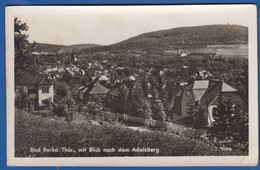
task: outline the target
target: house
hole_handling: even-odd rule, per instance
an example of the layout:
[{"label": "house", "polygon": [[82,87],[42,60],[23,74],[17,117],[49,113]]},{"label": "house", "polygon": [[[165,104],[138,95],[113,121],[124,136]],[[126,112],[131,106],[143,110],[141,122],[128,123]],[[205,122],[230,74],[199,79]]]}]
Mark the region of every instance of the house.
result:
[{"label": "house", "polygon": [[187,82],[180,82],[179,85],[183,87],[189,83]]},{"label": "house", "polygon": [[189,54],[185,51],[181,53],[180,56],[183,57],[187,57],[188,55]]},{"label": "house", "polygon": [[109,79],[106,75],[103,75],[99,76],[99,81],[109,81]]},{"label": "house", "polygon": [[69,65],[70,70],[77,72],[81,70],[75,65],[71,63]]},{"label": "house", "polygon": [[98,80],[96,78],[96,80],[89,84],[85,86],[81,86],[79,89],[79,99],[85,102],[99,101],[100,102],[104,101],[106,99],[107,93],[109,90],[107,88],[100,84]]},{"label": "house", "polygon": [[63,67],[59,67],[61,68],[57,68],[59,69],[56,71],[60,72],[58,73],[65,72],[65,69]]},{"label": "house", "polygon": [[182,65],[183,70],[184,69],[188,69],[189,67],[185,65]]},{"label": "house", "polygon": [[37,105],[38,106],[43,106],[49,102],[53,103],[53,86],[52,82],[39,73],[25,72],[26,73],[22,73],[18,78],[17,76],[15,82],[16,90],[16,94],[19,93],[25,94],[27,99],[33,99]]},{"label": "house", "polygon": [[129,81],[135,81],[136,80],[135,76],[129,76]]},{"label": "house", "polygon": [[214,109],[216,109],[217,105],[217,100],[220,95],[220,94],[224,97],[229,97],[234,101],[238,102],[240,105],[240,107],[243,112],[247,112],[248,110],[248,104],[246,100],[240,94],[237,90],[229,85],[225,82],[221,80],[196,80],[192,83],[188,84],[183,87],[176,93],[175,98],[173,109],[173,117],[177,118],[178,120],[177,121],[188,117],[191,106],[198,106],[205,110],[205,115],[207,115],[208,119],[208,125],[211,125],[214,120]]},{"label": "house", "polygon": [[47,68],[44,72],[47,74],[48,73],[53,71],[52,68]]},{"label": "house", "polygon": [[100,75],[102,76],[98,76],[97,79],[100,83],[102,85],[108,88],[112,87],[111,86],[111,83],[109,79],[106,75]]},{"label": "house", "polygon": [[209,79],[207,78],[212,77],[212,74],[208,71],[204,70],[200,70],[196,73],[195,74],[196,79]]},{"label": "house", "polygon": [[107,77],[108,73],[108,70],[104,70],[103,72]]}]

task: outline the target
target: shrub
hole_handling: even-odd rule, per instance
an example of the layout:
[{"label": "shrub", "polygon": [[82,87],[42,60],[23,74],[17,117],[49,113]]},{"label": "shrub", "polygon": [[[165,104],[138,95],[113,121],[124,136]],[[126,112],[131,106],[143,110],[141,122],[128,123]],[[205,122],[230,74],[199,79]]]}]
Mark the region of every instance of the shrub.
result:
[{"label": "shrub", "polygon": [[48,106],[51,102],[49,99],[46,99],[42,101],[44,105]]},{"label": "shrub", "polygon": [[60,117],[65,117],[67,114],[66,113],[63,105],[56,105],[53,110],[53,113]]}]

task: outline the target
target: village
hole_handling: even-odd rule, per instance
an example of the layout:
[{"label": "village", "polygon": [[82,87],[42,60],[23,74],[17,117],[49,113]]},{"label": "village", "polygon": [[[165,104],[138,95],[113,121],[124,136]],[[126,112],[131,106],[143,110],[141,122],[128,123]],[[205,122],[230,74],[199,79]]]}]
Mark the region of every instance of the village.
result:
[{"label": "village", "polygon": [[[185,65],[181,66],[180,70],[183,77],[189,77],[189,79],[183,79],[179,77],[173,80],[165,80],[166,74],[174,71],[174,68],[153,68],[141,67],[142,63],[130,63],[136,66],[132,67],[125,65],[119,67],[117,62],[112,62],[107,60],[85,61],[78,57],[74,49],[64,57],[56,57],[56,55],[65,55],[63,54],[53,54],[34,52],[32,53],[36,62],[43,67],[36,73],[21,73],[16,83],[16,92],[26,94],[24,102],[20,103],[20,107],[28,109],[32,112],[39,110],[45,110],[57,108],[57,115],[67,117],[71,117],[78,112],[89,112],[94,115],[101,110],[119,114],[124,114],[144,119],[143,121],[136,121],[133,117],[132,124],[146,126],[145,119],[172,123],[188,126],[192,126],[189,121],[192,117],[192,113],[195,107],[203,109],[203,115],[200,119],[202,129],[211,126],[214,121],[219,96],[231,97],[231,99],[238,102],[243,112],[247,112],[247,102],[240,92],[222,79],[212,75],[209,71],[201,69],[189,76],[189,66]],[[178,56],[183,58],[188,57],[188,53],[179,50]],[[124,120],[124,115],[119,119]]]}]

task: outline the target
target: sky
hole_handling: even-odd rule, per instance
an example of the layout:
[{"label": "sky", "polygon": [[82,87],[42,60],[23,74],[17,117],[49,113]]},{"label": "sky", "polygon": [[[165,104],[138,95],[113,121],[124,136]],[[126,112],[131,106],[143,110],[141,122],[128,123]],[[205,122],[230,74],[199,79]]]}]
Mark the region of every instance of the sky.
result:
[{"label": "sky", "polygon": [[193,6],[189,5],[181,6],[166,6],[72,6],[61,6],[52,7],[48,6],[37,7],[33,6],[29,7],[10,7],[16,17],[23,22],[26,22],[29,27],[28,33],[30,42],[35,41],[41,43],[68,45],[77,44],[95,44],[108,45],[122,41],[134,36],[144,33],[149,32],[180,27],[219,24],[232,24],[248,26],[250,5],[203,5],[205,6],[199,5]]}]

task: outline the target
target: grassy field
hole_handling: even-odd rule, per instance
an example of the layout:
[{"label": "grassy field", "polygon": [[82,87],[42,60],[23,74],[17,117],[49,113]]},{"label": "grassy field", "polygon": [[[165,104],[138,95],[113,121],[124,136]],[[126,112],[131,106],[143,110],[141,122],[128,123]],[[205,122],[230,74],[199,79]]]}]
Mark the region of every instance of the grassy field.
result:
[{"label": "grassy field", "polygon": [[248,45],[246,44],[242,44],[237,47],[235,48],[222,48],[216,49],[216,55],[229,56],[248,57]]},{"label": "grassy field", "polygon": [[[15,157],[70,157],[113,156],[181,156],[204,155],[235,155],[238,153],[227,151],[217,151],[210,143],[206,143],[195,139],[189,139],[166,132],[158,131],[147,131],[141,132],[127,128],[123,128],[120,124],[93,125],[88,121],[72,121],[68,122],[61,118],[53,117],[44,117],[40,115],[35,115],[18,110],[16,111],[15,126]],[[142,151],[138,152],[138,147],[143,148],[156,149],[152,152],[151,150],[146,152]],[[128,152],[119,152],[120,147],[126,151],[129,150]],[[95,147],[96,152],[90,152],[90,148],[94,149]]]},{"label": "grassy field", "polygon": [[217,55],[228,56],[234,56],[247,57],[248,55],[248,49],[217,49],[216,52]]}]

